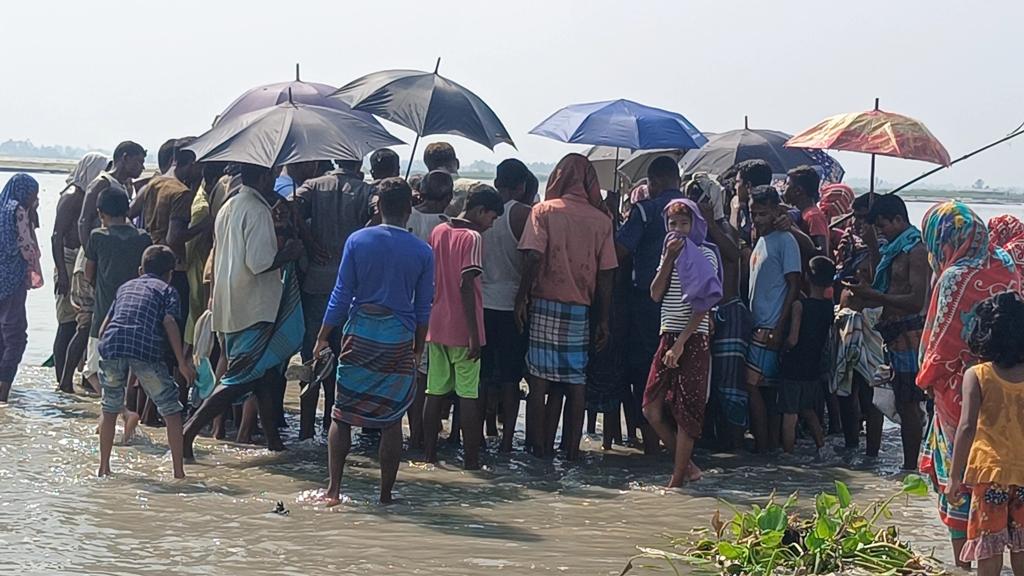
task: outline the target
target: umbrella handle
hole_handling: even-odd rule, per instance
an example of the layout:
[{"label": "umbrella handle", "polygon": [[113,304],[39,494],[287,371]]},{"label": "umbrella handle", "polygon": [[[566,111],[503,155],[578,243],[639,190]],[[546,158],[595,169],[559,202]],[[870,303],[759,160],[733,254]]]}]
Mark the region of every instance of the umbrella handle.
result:
[{"label": "umbrella handle", "polygon": [[405,179],[408,180],[411,173],[411,170],[415,156],[416,151],[420,137],[421,136],[417,133],[412,150],[410,154],[410,158],[408,164]]}]

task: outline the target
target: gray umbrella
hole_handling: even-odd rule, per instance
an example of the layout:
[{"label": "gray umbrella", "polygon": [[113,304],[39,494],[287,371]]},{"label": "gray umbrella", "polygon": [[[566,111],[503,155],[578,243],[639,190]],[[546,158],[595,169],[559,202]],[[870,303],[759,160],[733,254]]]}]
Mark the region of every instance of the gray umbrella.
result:
[{"label": "gray umbrella", "polygon": [[627,148],[619,148],[607,146],[594,146],[586,151],[585,155],[597,171],[600,187],[605,190],[615,190],[615,176],[617,168],[623,164],[632,154],[632,150]]},{"label": "gray umbrella", "polygon": [[674,161],[678,162],[687,152],[687,150],[677,149],[656,149],[650,150],[639,151],[630,156],[626,161],[620,164],[618,170],[620,174],[624,176],[633,183],[637,182],[646,177],[648,167],[657,158],[663,156],[671,157]]},{"label": "gray umbrella", "polygon": [[310,161],[335,160],[360,160],[375,149],[404,144],[381,127],[367,122],[361,115],[338,109],[287,102],[272,107],[243,114],[219,123],[186,148],[194,152],[200,161],[221,161],[251,164],[268,167]]},{"label": "gray umbrella", "polygon": [[339,89],[333,97],[341,99],[355,110],[367,112],[413,130],[417,135],[413,153],[420,136],[446,134],[461,136],[492,149],[500,143],[514,144],[505,127],[486,103],[470,90],[438,74],[436,67],[434,73],[412,70],[390,70],[373,73],[360,78]]}]

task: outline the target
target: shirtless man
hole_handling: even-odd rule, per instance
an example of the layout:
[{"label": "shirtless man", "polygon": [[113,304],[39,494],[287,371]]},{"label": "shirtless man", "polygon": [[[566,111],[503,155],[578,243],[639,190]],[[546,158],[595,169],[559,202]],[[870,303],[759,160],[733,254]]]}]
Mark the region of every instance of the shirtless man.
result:
[{"label": "shirtless man", "polygon": [[[133,181],[141,175],[145,165],[146,151],[141,145],[131,141],[124,141],[115,148],[112,169],[102,171],[99,176],[88,185],[82,203],[77,225],[78,240],[83,247],[88,241],[92,231],[100,226],[97,208],[97,201],[101,192],[113,187],[122,190],[130,197],[133,192]],[[89,343],[89,331],[92,320],[93,295],[91,286],[83,281],[85,264],[84,254],[80,251],[70,289],[72,298],[78,312],[76,332],[68,345],[64,368],[60,382],[60,388],[64,390],[72,389],[74,373],[84,354]],[[98,394],[100,390],[95,372],[98,370],[98,360],[92,362],[87,368],[84,374],[86,380],[95,385],[94,390]]]},{"label": "shirtless man", "polygon": [[[55,290],[58,327],[53,346],[54,365],[56,370],[56,377],[59,384],[63,373],[68,347],[76,331],[77,312],[71,302],[71,278],[74,273],[75,262],[81,245],[77,231],[77,224],[87,187],[107,166],[108,160],[105,155],[98,153],[88,153],[78,163],[67,179],[67,187],[58,200],[53,233],[51,237],[51,245],[55,268]],[[73,392],[73,388],[58,387],[62,392]]]},{"label": "shirtless man", "polygon": [[[927,252],[923,244],[919,230],[910,224],[906,206],[900,197],[891,195],[876,195],[865,216],[869,226],[863,227],[875,269],[874,280],[870,286],[860,282],[845,283],[852,293],[870,306],[883,306],[883,311],[879,323],[875,326],[885,342],[885,356],[892,373],[892,386],[900,418],[905,470],[916,470],[923,433],[923,415],[919,404],[925,400],[925,394],[916,384],[918,357],[930,276]],[[854,211],[863,215],[865,202],[862,195],[855,204]],[[880,247],[873,235],[874,230],[888,242]]]}]

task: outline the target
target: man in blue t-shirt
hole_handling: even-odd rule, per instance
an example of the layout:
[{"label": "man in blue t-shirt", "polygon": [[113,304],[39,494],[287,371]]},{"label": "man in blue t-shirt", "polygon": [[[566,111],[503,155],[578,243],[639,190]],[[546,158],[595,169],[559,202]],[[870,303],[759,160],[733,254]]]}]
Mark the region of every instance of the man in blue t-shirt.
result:
[{"label": "man in blue t-shirt", "polygon": [[777,411],[768,409],[775,396],[774,382],[779,370],[779,351],[786,336],[784,332],[794,300],[798,297],[801,274],[801,257],[798,243],[790,232],[775,229],[775,219],[784,212],[778,192],[770,186],[758,186],[752,192],[749,203],[751,219],[759,237],[751,255],[749,285],[750,305],[754,328],[747,358],[747,386],[750,400],[751,426],[757,452],[774,449],[778,446],[779,426]]},{"label": "man in blue t-shirt", "polygon": [[659,451],[658,437],[643,418],[641,411],[642,400],[651,363],[659,345],[660,304],[650,298],[650,288],[660,263],[666,231],[663,210],[670,201],[683,198],[678,164],[670,157],[661,155],[651,163],[647,171],[649,198],[634,205],[628,218],[616,234],[616,246],[619,263],[632,257],[632,265],[622,268],[632,272],[627,299],[629,312],[626,333],[618,336],[626,341],[626,381],[632,393],[625,398],[628,430],[631,440],[638,425],[642,428],[645,453],[652,454]]}]

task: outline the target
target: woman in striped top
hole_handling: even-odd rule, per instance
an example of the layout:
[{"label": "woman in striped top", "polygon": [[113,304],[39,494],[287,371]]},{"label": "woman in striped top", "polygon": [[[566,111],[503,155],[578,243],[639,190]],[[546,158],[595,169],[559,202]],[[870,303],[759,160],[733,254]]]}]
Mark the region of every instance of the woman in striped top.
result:
[{"label": "woman in striped top", "polygon": [[679,487],[685,482],[699,479],[701,471],[690,459],[694,443],[702,431],[710,366],[710,325],[708,313],[722,296],[719,256],[715,247],[706,242],[707,225],[695,203],[686,199],[670,201],[665,210],[667,236],[660,267],[651,287],[652,299],[661,302],[661,341],[652,363],[644,396],[643,413],[669,450],[674,453],[674,470],[668,487]]}]

